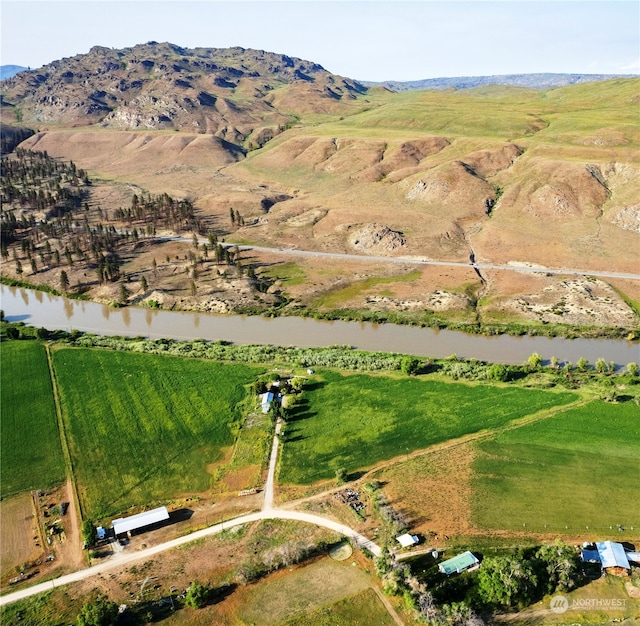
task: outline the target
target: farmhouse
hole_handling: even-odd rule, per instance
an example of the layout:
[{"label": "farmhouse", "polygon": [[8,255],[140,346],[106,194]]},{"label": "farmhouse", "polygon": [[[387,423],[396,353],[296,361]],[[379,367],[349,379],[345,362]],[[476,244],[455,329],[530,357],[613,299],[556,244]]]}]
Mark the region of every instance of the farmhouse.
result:
[{"label": "farmhouse", "polygon": [[419,538],[415,535],[411,535],[408,533],[406,533],[396,538],[396,539],[400,544],[403,548],[410,547],[419,543]]},{"label": "farmhouse", "polygon": [[609,541],[596,542],[596,550],[592,550],[586,549],[582,550],[581,558],[583,562],[601,563],[602,570],[610,574],[622,576],[627,575],[630,568],[628,555],[620,543]]},{"label": "farmhouse", "polygon": [[469,550],[465,552],[440,563],[438,567],[441,572],[447,575],[454,573],[458,573],[478,567],[479,561]]},{"label": "farmhouse", "polygon": [[121,535],[128,534],[135,530],[160,522],[168,520],[169,515],[165,506],[124,518],[113,520],[112,524],[116,537]]}]

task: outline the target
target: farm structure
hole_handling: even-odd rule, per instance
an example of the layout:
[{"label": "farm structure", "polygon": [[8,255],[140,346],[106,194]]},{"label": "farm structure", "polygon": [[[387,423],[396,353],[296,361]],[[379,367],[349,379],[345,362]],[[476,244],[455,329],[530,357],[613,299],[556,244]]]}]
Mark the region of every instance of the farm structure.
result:
[{"label": "farm structure", "polygon": [[454,573],[460,573],[475,568],[479,566],[479,559],[469,551],[465,552],[440,563],[438,567],[441,572],[447,575]]},{"label": "farm structure", "polygon": [[131,532],[169,519],[169,514],[165,506],[124,518],[113,520],[112,524],[115,536],[127,535]]},{"label": "farm structure", "polygon": [[261,394],[261,401],[262,411],[264,415],[269,411],[271,404],[274,400],[276,396],[273,392],[270,391],[265,393]]},{"label": "farm structure", "polygon": [[396,539],[400,544],[402,548],[410,547],[419,543],[419,539],[416,535],[412,535],[408,533],[398,536]]},{"label": "farm structure", "polygon": [[607,573],[619,576],[627,576],[631,567],[628,560],[637,561],[640,556],[640,554],[633,552],[626,552],[623,545],[619,543],[610,541],[602,541],[596,543],[596,549],[582,549],[581,558],[583,562],[587,562],[600,563],[603,571]]}]

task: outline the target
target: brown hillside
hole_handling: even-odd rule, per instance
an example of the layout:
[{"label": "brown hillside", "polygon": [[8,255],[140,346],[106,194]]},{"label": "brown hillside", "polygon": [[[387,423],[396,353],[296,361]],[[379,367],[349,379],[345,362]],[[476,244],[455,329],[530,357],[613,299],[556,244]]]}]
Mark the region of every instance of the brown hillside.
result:
[{"label": "brown hillside", "polygon": [[340,113],[347,109],[349,102],[368,90],[357,82],[332,75],[317,64],[278,54],[241,48],[221,49],[186,49],[167,43],[149,43],[120,50],[96,46],[88,53],[57,61],[34,71],[24,72],[2,83],[3,99],[10,105],[19,105],[24,123],[37,126],[50,125],[70,127],[96,124],[109,128],[136,130],[180,129],[190,132],[210,133],[240,145],[256,129],[267,127],[276,135],[300,113]]}]

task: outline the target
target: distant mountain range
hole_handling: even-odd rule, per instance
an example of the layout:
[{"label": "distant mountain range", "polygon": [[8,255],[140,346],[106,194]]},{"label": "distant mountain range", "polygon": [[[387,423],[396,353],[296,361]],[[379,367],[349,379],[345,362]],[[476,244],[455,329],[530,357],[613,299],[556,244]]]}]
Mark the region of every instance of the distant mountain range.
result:
[{"label": "distant mountain range", "polygon": [[29,69],[26,67],[15,65],[2,65],[0,68],[0,80],[4,80],[12,77],[20,72]]},{"label": "distant mountain range", "polygon": [[518,74],[466,77],[448,77],[409,81],[389,81],[379,82],[359,81],[365,86],[382,86],[395,91],[402,91],[426,89],[467,89],[490,85],[516,86],[537,89],[545,89],[589,82],[597,82],[620,78],[634,78],[638,75],[600,74],[536,73],[529,74]]}]

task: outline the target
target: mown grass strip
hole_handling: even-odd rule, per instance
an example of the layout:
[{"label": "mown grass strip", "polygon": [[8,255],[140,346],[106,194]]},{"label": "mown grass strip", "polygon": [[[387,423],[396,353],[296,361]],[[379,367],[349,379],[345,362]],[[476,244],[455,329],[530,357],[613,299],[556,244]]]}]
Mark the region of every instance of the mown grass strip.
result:
[{"label": "mown grass strip", "polygon": [[45,489],[65,480],[65,468],[58,430],[50,375],[43,343],[35,341],[17,342],[3,342],[0,346],[0,357],[2,362],[0,383],[2,390],[0,397],[0,409],[2,417],[0,424],[1,453],[0,462],[0,493],[3,498],[12,494],[34,489]]}]

